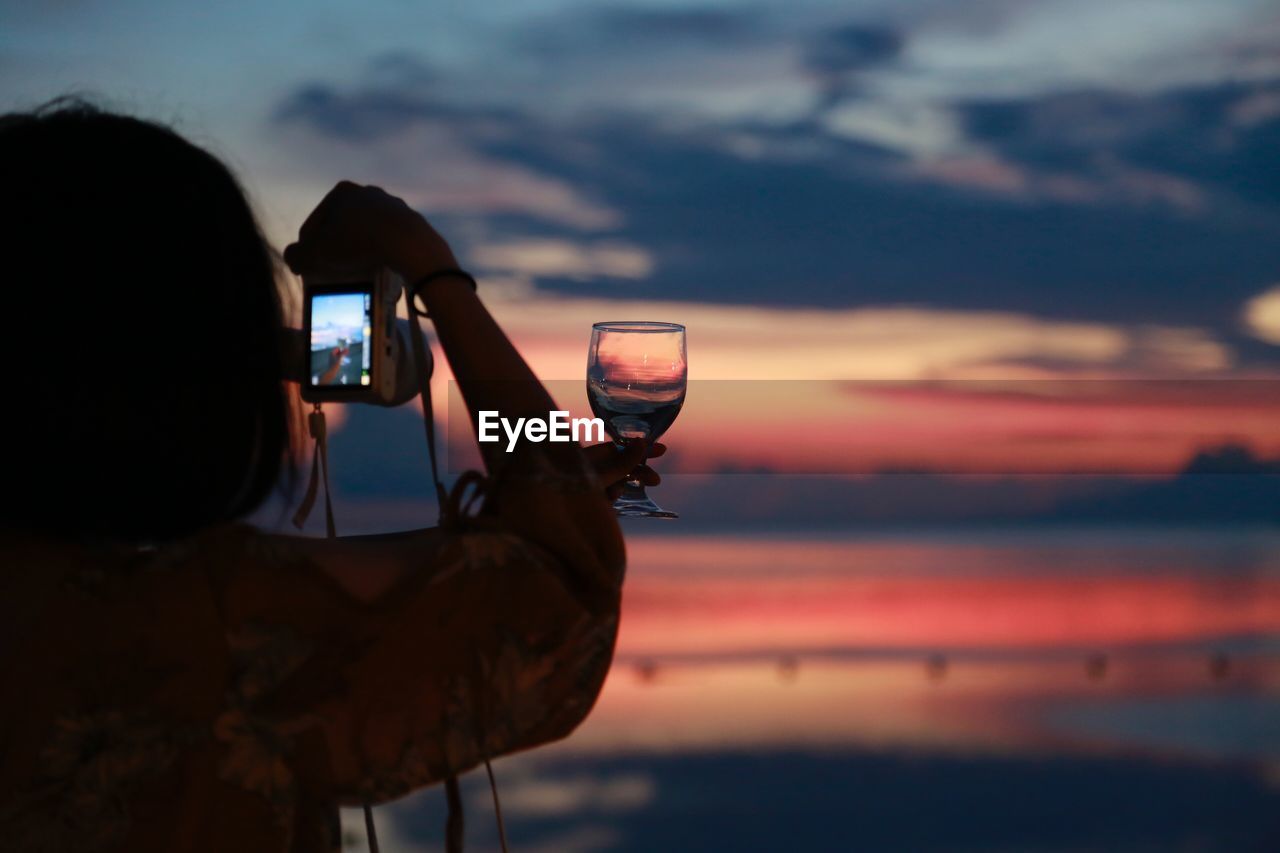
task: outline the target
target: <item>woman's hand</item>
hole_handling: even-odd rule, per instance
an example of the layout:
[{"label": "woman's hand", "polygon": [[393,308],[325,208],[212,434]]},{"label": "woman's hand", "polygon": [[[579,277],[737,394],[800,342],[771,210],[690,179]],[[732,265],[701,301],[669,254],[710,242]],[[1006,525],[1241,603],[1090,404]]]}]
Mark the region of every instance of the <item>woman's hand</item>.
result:
[{"label": "woman's hand", "polygon": [[643,464],[645,459],[660,457],[666,452],[666,445],[656,442],[650,446],[646,455],[643,442],[635,442],[620,450],[612,442],[584,447],[584,452],[593,471],[598,485],[605,493],[609,500],[613,501],[621,494],[623,481],[634,472],[636,478],[646,486],[657,486],[662,479],[654,470]]},{"label": "woman's hand", "polygon": [[408,281],[413,281],[433,271],[458,266],[448,244],[421,215],[412,209],[401,199],[378,188],[341,181],[325,196],[299,229],[299,240],[285,248],[284,260],[296,274],[347,275],[363,274],[384,265],[397,271]]}]

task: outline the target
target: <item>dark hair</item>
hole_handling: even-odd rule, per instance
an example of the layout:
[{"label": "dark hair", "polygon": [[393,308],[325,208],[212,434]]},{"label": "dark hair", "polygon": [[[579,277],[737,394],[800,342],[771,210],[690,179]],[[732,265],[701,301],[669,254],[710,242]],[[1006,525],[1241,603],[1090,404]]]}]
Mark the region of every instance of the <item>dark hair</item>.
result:
[{"label": "dark hair", "polygon": [[253,512],[279,481],[294,418],[281,378],[282,299],[278,265],[235,178],[218,159],[160,124],[110,113],[78,101],[59,100],[36,111],[0,116],[0,206],[4,207],[3,300],[4,327],[0,393],[9,397],[3,418],[5,527],[28,528],[66,538],[150,541],[169,539]]}]

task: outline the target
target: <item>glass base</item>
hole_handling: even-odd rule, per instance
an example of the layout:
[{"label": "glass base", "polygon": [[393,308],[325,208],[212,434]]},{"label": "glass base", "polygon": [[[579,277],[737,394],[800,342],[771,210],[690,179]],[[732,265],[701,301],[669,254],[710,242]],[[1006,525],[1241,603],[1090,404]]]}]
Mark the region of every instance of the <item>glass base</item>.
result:
[{"label": "glass base", "polygon": [[614,512],[620,517],[641,517],[675,519],[680,517],[676,512],[665,510],[660,507],[649,498],[643,488],[635,488],[627,485],[620,497],[613,504]]}]

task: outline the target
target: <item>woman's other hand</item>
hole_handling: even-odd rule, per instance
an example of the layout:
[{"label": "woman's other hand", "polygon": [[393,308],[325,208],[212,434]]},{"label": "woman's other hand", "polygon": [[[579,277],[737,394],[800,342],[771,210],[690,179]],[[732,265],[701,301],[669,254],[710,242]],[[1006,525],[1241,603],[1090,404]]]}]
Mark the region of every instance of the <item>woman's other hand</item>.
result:
[{"label": "woman's other hand", "polygon": [[422,216],[403,201],[379,188],[341,180],[321,201],[301,226],[298,241],[286,247],[283,258],[295,274],[335,276],[364,274],[380,266],[390,266],[410,282],[436,270],[458,266],[448,244]]},{"label": "woman's other hand", "polygon": [[643,464],[645,459],[660,457],[666,452],[666,445],[658,442],[650,446],[646,455],[643,442],[635,442],[620,450],[612,443],[592,445],[583,449],[599,486],[611,502],[621,494],[623,482],[634,470],[638,479],[646,486],[657,486],[662,480],[654,470]]}]

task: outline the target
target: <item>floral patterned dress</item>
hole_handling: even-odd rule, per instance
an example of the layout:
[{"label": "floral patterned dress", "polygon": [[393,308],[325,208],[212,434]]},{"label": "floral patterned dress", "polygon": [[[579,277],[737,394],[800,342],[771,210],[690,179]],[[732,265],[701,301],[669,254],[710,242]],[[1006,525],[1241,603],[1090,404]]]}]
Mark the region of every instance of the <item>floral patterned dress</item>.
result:
[{"label": "floral patterned dress", "polygon": [[483,760],[563,737],[585,717],[611,663],[623,566],[604,564],[574,520],[574,502],[599,499],[577,455],[553,464],[546,454],[512,463],[478,519],[449,534],[422,570],[371,605],[359,602],[304,558],[290,540],[236,525],[213,528],[182,542],[148,550],[61,545],[9,533],[0,538],[0,662],[6,699],[0,707],[0,846],[21,851],[330,851],[338,848],[337,805],[386,801],[473,767]]}]

